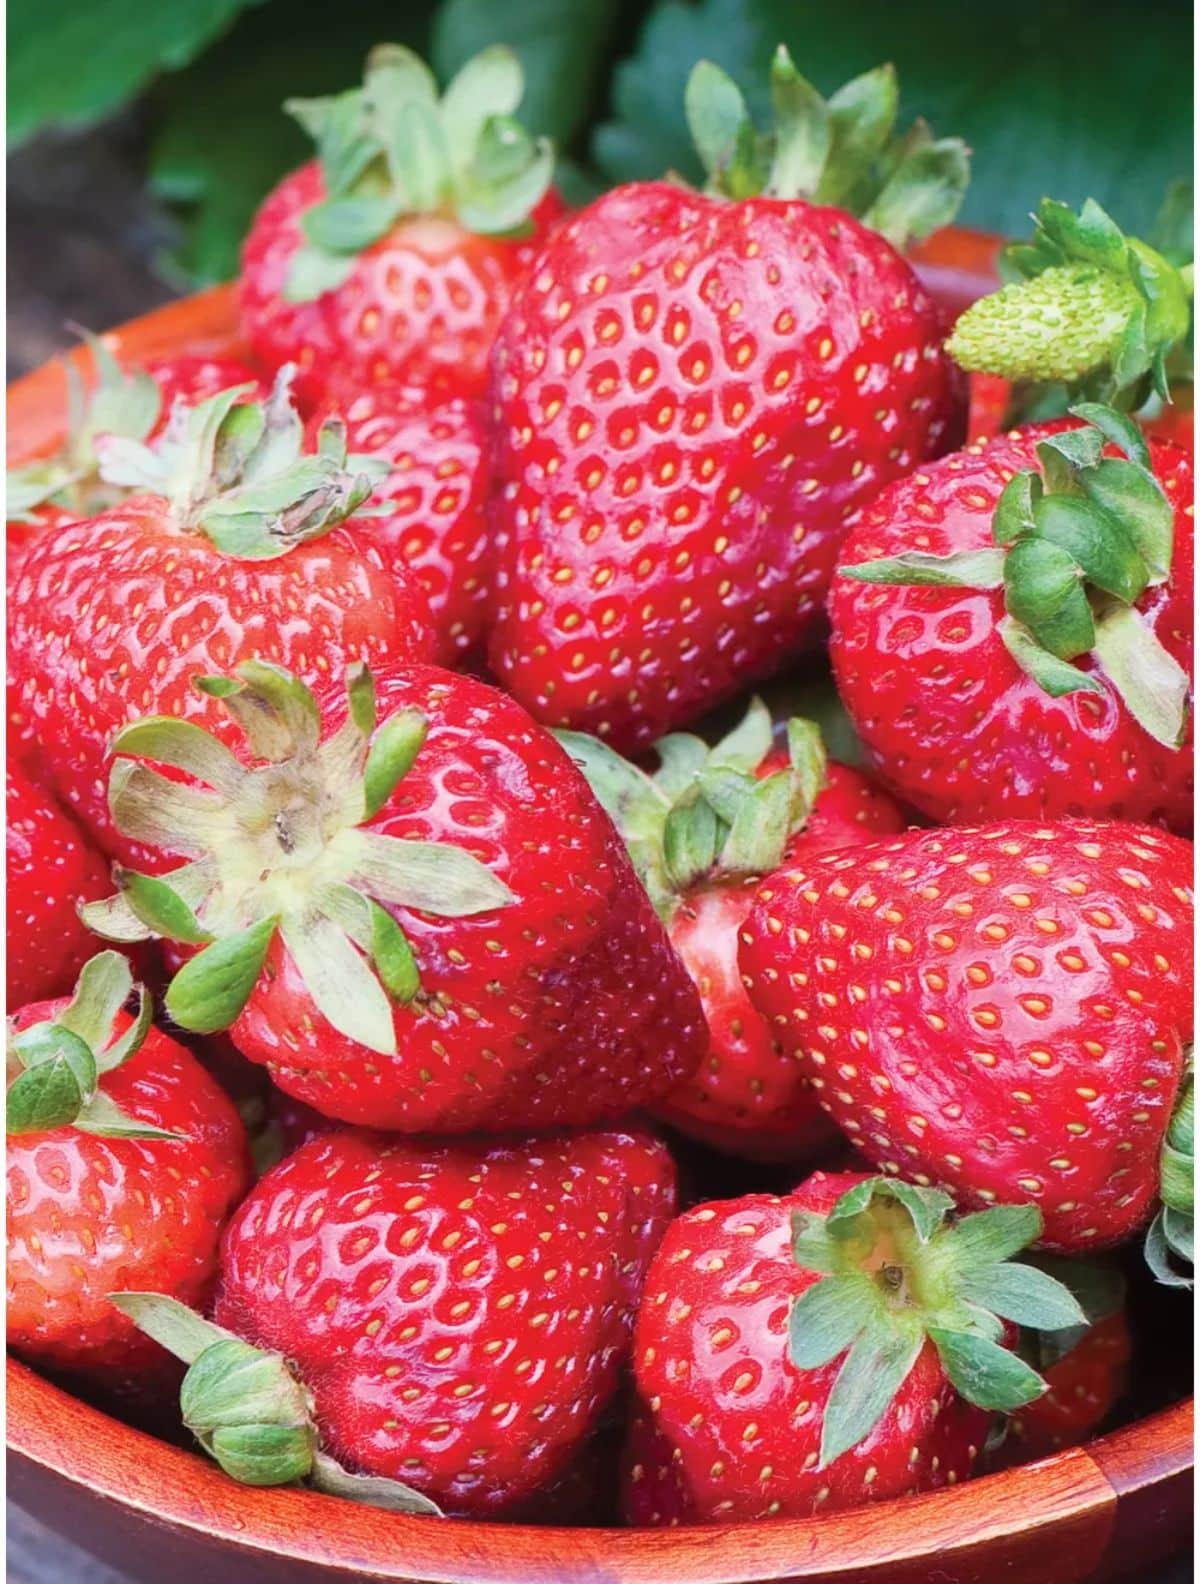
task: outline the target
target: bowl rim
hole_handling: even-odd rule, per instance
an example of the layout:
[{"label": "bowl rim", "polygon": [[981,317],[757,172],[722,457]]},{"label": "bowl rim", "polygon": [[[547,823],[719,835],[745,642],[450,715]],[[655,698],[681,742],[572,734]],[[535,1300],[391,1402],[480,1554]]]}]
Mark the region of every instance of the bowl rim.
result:
[{"label": "bowl rim", "polygon": [[[520,1525],[399,1515],[291,1487],[253,1489],[237,1484],[202,1454],[177,1447],[107,1416],[10,1357],[7,1366],[9,1452],[87,1493],[147,1520],[297,1564],[315,1562],[363,1580],[422,1580],[426,1584],[508,1584],[514,1558],[533,1558],[549,1580],[595,1579],[598,1569],[625,1584],[745,1584],[749,1580],[852,1577],[866,1581],[868,1566],[902,1567],[928,1560],[932,1536],[940,1562],[1022,1535],[1087,1525],[1075,1540],[1087,1565],[1071,1576],[1082,1577],[1106,1552],[1122,1495],[1184,1477],[1192,1467],[1193,1401],[1183,1400],[1083,1446],[933,1492],[818,1517],[654,1530]],[[883,1511],[906,1514],[905,1524],[878,1526]]]},{"label": "bowl rim", "polygon": [[[987,1544],[1017,1543],[1018,1537],[1070,1530],[1080,1578],[1101,1558],[1111,1538],[1121,1497],[1185,1478],[1192,1467],[1193,1404],[1185,1399],[1078,1448],[933,1492],[814,1518],[650,1530],[553,1527],[407,1517],[292,1488],[253,1490],[237,1484],[199,1453],[174,1446],[98,1411],[11,1357],[7,1364],[7,1444],[16,1459],[146,1521],[296,1563],[317,1563],[363,1580],[464,1584],[512,1580],[514,1557],[553,1584],[609,1576],[626,1584],[744,1584],[747,1580],[849,1578],[864,1584],[876,1572],[925,1562],[933,1544],[942,1562]],[[109,349],[139,361],[178,352],[233,356],[246,353],[237,333],[236,287],[224,284],[169,303],[104,334]],[[51,359],[7,388],[10,466],[47,453],[63,438],[65,360],[86,372],[88,352],[82,345]],[[914,251],[926,281],[961,301],[993,286],[998,238],[950,227]],[[879,1517],[903,1511],[903,1526]]]}]

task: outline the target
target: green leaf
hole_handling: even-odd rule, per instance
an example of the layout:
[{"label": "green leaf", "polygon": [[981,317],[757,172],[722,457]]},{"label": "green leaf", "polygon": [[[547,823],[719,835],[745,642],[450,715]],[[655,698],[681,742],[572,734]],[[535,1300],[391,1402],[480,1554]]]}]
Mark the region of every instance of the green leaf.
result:
[{"label": "green leaf", "polygon": [[[675,890],[665,864],[663,849],[663,827],[669,806],[668,797],[653,779],[600,740],[587,734],[560,730],[553,733],[582,773],[606,814],[613,822],[626,847],[638,875],[658,912],[665,915],[674,906]],[[698,744],[697,767],[703,765],[707,751],[700,739],[680,739]],[[688,769],[685,785],[690,784],[693,773]]]},{"label": "green leaf", "polygon": [[406,1004],[414,998],[420,987],[419,971],[412,949],[404,932],[388,912],[372,901],[369,905],[372,925],[371,957],[381,981],[393,1000]]},{"label": "green leaf", "polygon": [[498,8],[492,0],[445,0],[437,12],[432,35],[432,57],[440,78],[448,82],[469,60],[490,45],[505,44],[514,51],[523,69],[525,89],[520,108],[521,120],[531,132],[552,137],[560,147],[567,146],[585,124],[603,84],[609,49],[621,15],[620,0],[522,0],[521,4]]},{"label": "green leaf", "polygon": [[1046,539],[1032,536],[1020,539],[1006,552],[1004,567],[1006,606],[1011,617],[1029,630],[1040,646],[1063,661],[1088,653],[1095,643],[1094,619],[1084,590],[1081,571],[1070,553]]},{"label": "green leaf", "polygon": [[369,820],[387,803],[397,786],[410,769],[424,743],[428,730],[428,720],[417,709],[405,709],[392,714],[378,728],[369,749],[364,772],[364,818]]},{"label": "green leaf", "polygon": [[57,1025],[78,1036],[96,1057],[112,1040],[115,1020],[132,993],[133,981],[128,959],[119,952],[104,951],[91,958],[81,970],[69,1004],[56,1018]]},{"label": "green leaf", "polygon": [[1055,656],[1039,644],[1027,627],[1007,616],[998,623],[997,631],[1013,659],[1051,697],[1061,697],[1077,691],[1103,692],[1103,685],[1094,676]]},{"label": "green leaf", "polygon": [[9,71],[8,134],[11,147],[47,126],[68,127],[88,124],[127,101],[161,70],[183,66],[222,33],[250,0],[171,0],[170,4],[147,7],[134,0],[91,0],[84,6],[69,0],[38,4],[33,0],[14,0],[8,14]]},{"label": "green leaf", "polygon": [[714,866],[725,834],[723,826],[714,810],[704,798],[697,796],[675,804],[668,813],[664,827],[663,844],[667,869],[675,887],[681,891]]},{"label": "green leaf", "polygon": [[349,883],[381,901],[437,916],[462,917],[506,907],[515,901],[512,891],[483,863],[466,850],[449,843],[415,841],[385,836],[365,828],[341,833],[341,851],[354,861]]},{"label": "green leaf", "polygon": [[753,783],[752,788],[738,810],[719,855],[720,869],[731,873],[765,874],[777,867],[782,860],[792,825],[792,776],[790,770],[784,770]]},{"label": "green leaf", "polygon": [[232,1338],[232,1333],[203,1318],[177,1300],[158,1293],[125,1291],[110,1293],[109,1300],[143,1332],[178,1359],[190,1365],[209,1347]]},{"label": "green leaf", "polygon": [[769,64],[782,40],[807,78],[826,92],[873,61],[894,62],[907,112],[926,116],[940,132],[960,135],[974,150],[972,181],[959,221],[1014,236],[1027,232],[1029,208],[1038,195],[1052,191],[1076,206],[1091,194],[1127,227],[1144,232],[1168,183],[1192,167],[1191,66],[1176,10],[1162,5],[1139,12],[1136,26],[1115,25],[1088,0],[1061,0],[1021,12],[1020,26],[980,29],[978,13],[954,0],[926,0],[919,10],[879,0],[832,8],[815,0],[660,0],[649,10],[633,47],[614,73],[610,117],[592,135],[592,156],[609,181],[659,177],[670,168],[695,181],[700,174],[683,115],[683,89],[691,62],[706,56],[744,87],[754,117],[766,120]]},{"label": "green leaf", "polygon": [[1080,475],[1078,482],[1088,499],[1121,524],[1140,552],[1156,581],[1164,580],[1169,573],[1173,551],[1174,512],[1162,489],[1152,475],[1135,462],[1121,459],[1103,458],[1096,467]]},{"label": "green leaf", "polygon": [[1085,420],[1099,430],[1108,441],[1120,447],[1128,460],[1149,470],[1151,463],[1149,447],[1142,429],[1128,415],[1102,403],[1090,402],[1077,402],[1068,409],[1072,415]]},{"label": "green leaf", "polygon": [[872,584],[961,588],[965,587],[988,590],[1001,587],[1004,579],[1005,559],[1003,551],[996,547],[940,555],[919,551],[903,552],[896,556],[840,567],[839,574],[854,581]]},{"label": "green leaf", "polygon": [[1004,488],[997,502],[992,522],[992,530],[995,543],[1000,546],[1008,546],[1024,534],[1032,531],[1035,525],[1034,509],[1043,492],[1042,478],[1033,470],[1025,470],[1015,475]]},{"label": "green leaf", "polygon": [[875,1198],[891,1199],[903,1206],[909,1215],[919,1242],[927,1243],[953,1208],[953,1200],[943,1190],[919,1186],[897,1179],[874,1177],[859,1182],[840,1197],[829,1214],[828,1223],[832,1232],[842,1223],[854,1220],[867,1210]]},{"label": "green leaf", "polygon": [[[1046,493],[1034,508],[1037,536],[1063,549],[1092,585],[1131,605],[1143,592],[1149,580],[1149,569],[1121,523],[1079,496]],[[1022,610],[1014,610],[1013,614],[1022,619]]]},{"label": "green leaf", "polygon": [[[718,740],[707,756],[708,766],[723,766],[752,775],[773,747],[773,727],[770,713],[760,697],[751,697],[743,718],[734,729]],[[699,740],[680,734],[680,741],[691,743]],[[662,748],[660,743],[659,750],[662,758]],[[663,742],[672,742],[671,737]]]},{"label": "green leaf", "polygon": [[280,923],[280,935],[317,1009],[338,1032],[380,1054],[394,1055],[397,1048],[391,1003],[373,969],[338,925],[322,915],[314,914],[300,921],[284,916]]},{"label": "green leaf", "polygon": [[965,1271],[956,1283],[956,1291],[960,1297],[995,1314],[1024,1326],[1050,1331],[1086,1324],[1088,1319],[1077,1300],[1067,1287],[1045,1272],[1031,1265],[1005,1262]]},{"label": "green leaf", "polygon": [[97,1072],[92,1052],[79,1036],[58,1025],[44,1022],[27,1030],[12,1042],[25,1068],[7,1089],[6,1132],[15,1135],[42,1132],[73,1123],[96,1086]]},{"label": "green leaf", "polygon": [[828,1230],[826,1217],[812,1212],[794,1211],[791,1220],[791,1248],[794,1261],[800,1268],[824,1275],[831,1275],[843,1271],[841,1251]]},{"label": "green leaf", "polygon": [[797,1369],[819,1368],[847,1350],[879,1306],[876,1290],[870,1278],[860,1272],[826,1277],[806,1289],[793,1303],[789,1319],[788,1355]]},{"label": "green leaf", "polygon": [[[165,80],[155,94],[149,175],[153,193],[176,208],[182,220],[182,239],[169,260],[176,277],[200,284],[231,278],[237,270],[240,247],[257,206],[279,178],[311,157],[312,145],[295,120],[280,108],[291,95],[335,95],[361,79],[363,57],[380,38],[397,38],[424,50],[433,0],[416,0],[400,12],[385,0],[361,0],[341,11],[332,27],[328,7],[317,0],[288,0],[285,26],[281,24],[280,2],[249,8],[226,37],[187,69]],[[336,283],[326,263],[318,277],[313,260],[329,258],[313,251],[297,269],[308,297]]]},{"label": "green leaf", "polygon": [[774,195],[814,195],[833,142],[833,120],[825,100],[797,70],[785,46],[780,46],[772,61],[770,80],[771,103],[776,129],[776,145],[771,167],[769,189]]},{"label": "green leaf", "polygon": [[318,251],[330,254],[355,254],[379,239],[395,222],[399,210],[391,197],[347,196],[327,200],[308,209],[302,218],[302,227],[307,238]]},{"label": "green leaf", "polygon": [[1179,748],[1185,736],[1191,685],[1187,673],[1167,651],[1137,611],[1124,607],[1114,607],[1096,623],[1094,650],[1102,668],[1135,719],[1150,736],[1167,747]]},{"label": "green leaf", "polygon": [[212,940],[212,935],[199,922],[194,912],[167,880],[122,869],[120,876],[121,889],[132,910],[155,935],[186,944],[205,944]]},{"label": "green leaf", "polygon": [[840,1455],[863,1440],[883,1416],[914,1365],[925,1341],[921,1329],[895,1324],[890,1317],[880,1316],[868,1324],[850,1349],[831,1390],[824,1412],[819,1467],[826,1468]]},{"label": "green leaf", "polygon": [[1035,1205],[1003,1205],[964,1216],[946,1233],[943,1245],[959,1265],[965,1267],[1002,1261],[1024,1249],[1040,1235],[1042,1224],[1041,1213]]},{"label": "green leaf", "polygon": [[101,1137],[186,1142],[186,1136],[137,1119],[125,1111],[101,1090],[97,1090],[79,1112],[74,1125],[79,1131]]},{"label": "green leaf", "polygon": [[443,1517],[442,1511],[431,1499],[407,1485],[383,1477],[358,1474],[347,1471],[328,1455],[318,1450],[314,1455],[310,1483],[313,1489],[329,1495],[394,1512],[427,1517]]},{"label": "green leaf", "polygon": [[1045,1393],[1046,1385],[1039,1375],[1014,1353],[995,1342],[972,1332],[934,1329],[929,1332],[948,1377],[958,1394],[979,1407],[1001,1412],[1011,1412]]},{"label": "green leaf", "polygon": [[1185,1289],[1191,1288],[1193,1284],[1191,1276],[1177,1269],[1172,1262],[1175,1252],[1167,1235],[1167,1210],[1160,1209],[1147,1231],[1144,1246],[1144,1256],[1148,1266],[1158,1282],[1164,1286]]},{"label": "green leaf", "polygon": [[237,1019],[257,982],[276,928],[276,919],[263,920],[245,930],[214,942],[188,961],[174,978],[165,996],[165,1008],[181,1027],[200,1033],[212,1033],[226,1029]]}]

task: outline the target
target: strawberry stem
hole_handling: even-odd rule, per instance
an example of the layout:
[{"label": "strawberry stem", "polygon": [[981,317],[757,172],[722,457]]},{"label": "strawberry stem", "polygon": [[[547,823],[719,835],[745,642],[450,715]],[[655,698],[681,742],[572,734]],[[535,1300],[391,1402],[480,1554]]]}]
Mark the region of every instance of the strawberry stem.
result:
[{"label": "strawberry stem", "polygon": [[[125,836],[194,860],[156,877],[116,869],[120,894],[81,910],[90,927],[112,939],[130,941],[160,936],[203,948],[183,966],[167,991],[166,1006],[180,1027],[211,1033],[235,1021],[258,982],[276,937],[289,953],[316,1007],[338,1031],[381,1054],[396,1053],[395,1006],[413,1001],[421,988],[415,955],[391,908],[406,908],[443,917],[461,917],[506,907],[513,895],[474,855],[456,846],[396,839],[366,828],[411,768],[425,739],[428,724],[418,711],[399,711],[376,727],[373,683],[364,667],[354,667],[348,677],[346,720],[322,742],[320,711],[309,689],[283,667],[247,660],[232,677],[198,678],[196,686],[237,720],[258,763],[247,767],[195,724],[163,717],[132,723],[115,738],[108,799],[115,823]],[[152,768],[154,759],[195,779],[183,783]]]},{"label": "strawberry stem", "polygon": [[827,100],[798,72],[785,46],[779,45],[772,62],[770,80],[773,125],[766,133],[756,129],[743,95],[729,76],[708,60],[694,66],[685,91],[685,108],[690,131],[708,177],[707,191],[735,200],[761,195],[784,199],[802,198],[847,209],[900,248],[951,221],[960,206],[969,178],[969,152],[961,139],[936,139],[922,120],[900,135],[894,132],[899,95],[895,69],[889,65],[877,67],[846,84]]},{"label": "strawberry stem", "polygon": [[[1058,411],[1081,397],[1130,409],[1140,406],[1153,389],[1168,399],[1166,359],[1188,335],[1191,319],[1191,279],[1145,242],[1126,236],[1101,207],[1089,198],[1077,216],[1065,205],[1045,198],[1038,208],[1033,242],[1008,248],[1003,263],[1016,278],[970,307],[959,319],[946,347],[962,368],[1037,385],[1062,381],[1068,392]],[[1030,392],[1027,401],[1039,400],[1038,392]]]},{"label": "strawberry stem", "polygon": [[[1179,747],[1185,734],[1190,680],[1135,609],[1145,590],[1170,578],[1175,512],[1150,468],[1150,452],[1138,427],[1124,414],[1096,403],[1080,403],[1071,409],[1087,425],[1052,435],[1036,447],[1040,470],[1026,469],[1009,480],[997,502],[992,525],[994,547],[937,556],[919,550],[839,569],[842,576],[865,583],[1003,589],[1005,612],[997,631],[1013,659],[1050,697],[1082,691],[1103,692],[1103,675],[1144,730],[1164,746]],[[1098,662],[1099,674],[1080,669],[1074,662],[1089,654]],[[1106,442],[1121,448],[1124,458],[1104,456]]]},{"label": "strawberry stem", "polygon": [[1041,1216],[1034,1206],[1002,1206],[955,1219],[949,1195],[887,1177],[865,1179],[843,1194],[827,1215],[798,1211],[793,1218],[793,1257],[799,1267],[822,1275],[794,1301],[789,1321],[789,1356],[797,1369],[819,1368],[844,1355],[825,1410],[819,1467],[824,1468],[870,1433],[902,1385],[927,1340],[937,1349],[944,1371],[960,1395],[981,1408],[1009,1412],[1043,1393],[1046,1383],[1004,1343],[1005,1321],[1052,1331],[1088,1323],[1082,1307],[1066,1286],[1038,1268],[1009,1261],[1041,1233]]}]

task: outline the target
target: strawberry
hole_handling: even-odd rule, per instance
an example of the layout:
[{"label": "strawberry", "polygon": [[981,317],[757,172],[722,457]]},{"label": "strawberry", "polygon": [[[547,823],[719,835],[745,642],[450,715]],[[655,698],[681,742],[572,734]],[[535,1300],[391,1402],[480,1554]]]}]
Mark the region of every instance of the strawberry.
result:
[{"label": "strawberry", "polygon": [[245,391],[229,390],[181,416],[175,433],[153,453],[112,437],[101,443],[107,478],[142,491],[94,518],[48,532],[30,549],[18,574],[11,607],[10,641],[17,710],[35,734],[58,794],[104,847],[128,858],[145,855],[120,843],[109,819],[105,791],[109,739],[132,715],[152,708],[205,723],[220,715],[209,698],[190,686],[195,674],[223,670],[248,656],[285,661],[314,683],[337,673],[351,660],[425,659],[434,641],[425,597],[406,569],[372,540],[369,522],[346,523],[387,465],[347,453],[337,425],[326,425],[314,454],[301,454],[301,423],[288,402],[286,374],[267,403],[235,406]]},{"label": "strawberry", "polygon": [[373,521],[374,537],[414,572],[428,599],[437,632],[436,662],[451,665],[479,645],[488,590],[488,536],[485,514],[487,483],[484,413],[480,403],[452,398],[431,409],[421,392],[399,386],[382,385],[332,398],[319,411],[314,424],[339,415],[346,425],[350,449],[384,459],[393,471],[374,489],[375,506],[385,508]]},{"label": "strawberry", "polygon": [[[1044,1246],[1074,1253],[1121,1242],[1147,1221],[1160,1191],[1160,1152],[1180,1089],[1192,1017],[1190,844],[1143,827],[1071,819],[1050,827],[1011,820],[973,829],[917,831],[841,853],[817,854],[767,880],[743,930],[740,959],[749,995],[818,1091],[823,1107],[875,1165],[919,1183],[934,1182],[970,1205],[1035,1203],[1042,1213]],[[1190,1183],[1163,1171],[1163,1197],[1190,1212]]]},{"label": "strawberry", "polygon": [[[331,1117],[378,1128],[438,1133],[586,1124],[656,1100],[697,1064],[704,1040],[699,1002],[616,835],[564,751],[513,702],[480,682],[430,667],[355,668],[345,696],[328,699],[324,723],[314,695],[288,672],[256,662],[200,685],[239,721],[248,745],[241,759],[190,725],[159,717],[131,725],[113,741],[113,819],[127,837],[191,859],[159,880],[124,870],[120,896],[84,911],[93,928],[118,941],[158,934],[202,950],[184,965],[167,992],[166,1006],[178,1025],[205,1033],[226,1027],[243,1054],[267,1066],[279,1087]],[[183,788],[147,766],[148,759],[195,778]]]},{"label": "strawberry", "polygon": [[831,657],[840,694],[875,768],[905,800],[938,822],[1085,814],[1149,821],[1187,832],[1192,814],[1191,753],[1185,748],[1192,663],[1193,480],[1191,458],[1175,447],[1145,442],[1134,423],[1111,409],[1085,404],[1073,410],[1087,421],[1032,425],[929,465],[879,495],[845,544],[830,599]]},{"label": "strawberry", "polygon": [[7,883],[6,962],[8,1005],[15,1007],[61,995],[70,988],[96,943],[77,915],[80,902],[102,898],[109,889],[107,867],[78,828],[30,778],[11,756],[6,775],[6,879]]},{"label": "strawberry", "polygon": [[486,50],[465,65],[439,100],[431,73],[421,60],[401,46],[379,45],[368,56],[363,87],[325,99],[290,101],[286,107],[316,142],[320,158],[287,176],[263,202],[245,242],[240,292],[243,331],[255,354],[271,369],[293,361],[299,368],[298,391],[305,402],[316,402],[332,369],[365,387],[379,380],[412,383],[443,394],[482,395],[490,346],[515,282],[530,262],[534,245],[562,207],[549,187],[553,160],[549,145],[528,135],[513,116],[524,91],[518,58],[503,46]]},{"label": "strawberry", "polygon": [[989,1468],[1006,1467],[1044,1457],[1088,1440],[1103,1424],[1126,1389],[1132,1341],[1124,1304],[1124,1283],[1119,1270],[1076,1260],[1048,1262],[1044,1257],[1037,1262],[1068,1284],[1082,1303],[1089,1325],[1031,1335],[1022,1341],[1022,1354],[1045,1379],[1047,1392],[1015,1412],[1008,1421],[1004,1438],[988,1457]]},{"label": "strawberry", "polygon": [[114,1391],[168,1362],[107,1299],[114,1288],[146,1284],[194,1305],[206,1303],[216,1276],[219,1233],[225,1218],[250,1184],[245,1134],[233,1106],[185,1048],[150,1024],[151,1005],[139,985],[134,1016],[122,1010],[134,989],[126,959],[109,951],[90,959],[71,998],[24,1004],[8,1019],[7,1176],[8,1252],[7,1337],[10,1346],[39,1365],[80,1373]]},{"label": "strawberry", "polygon": [[661,768],[651,776],[623,759],[600,740],[569,732],[556,734],[580,767],[625,841],[635,866],[701,998],[708,1030],[708,1051],[700,1066],[656,1108],[656,1115],[684,1132],[734,1154],[769,1160],[795,1161],[833,1135],[812,1093],[748,1001],[737,963],[738,931],[752,904],[759,877],[809,852],[849,846],[901,829],[904,821],[897,807],[858,772],[841,765],[827,765],[818,727],[796,718],[787,725],[788,752],[774,749],[771,718],[764,704],[754,699],[741,725],[710,749],[699,737],[674,733],[656,746]]},{"label": "strawberry", "polygon": [[1033,241],[1008,247],[1004,257],[1010,282],[967,308],[956,323],[946,348],[964,370],[1001,377],[1017,385],[1015,407],[1044,416],[1065,410],[1064,394],[1136,410],[1154,390],[1164,401],[1168,395],[1168,359],[1178,359],[1191,328],[1191,275],[1178,267],[1184,261],[1164,236],[1155,236],[1166,251],[1125,235],[1101,206],[1088,198],[1077,216],[1065,204],[1046,198],[1038,205]]},{"label": "strawberry", "polygon": [[1083,1312],[1067,1288],[1035,1268],[1005,1262],[1038,1232],[1035,1208],[1003,1207],[950,1221],[951,1200],[940,1192],[862,1175],[815,1173],[786,1197],[759,1194],[695,1207],[672,1223],[648,1271],[632,1347],[638,1400],[626,1467],[626,1519],[640,1525],[801,1517],[955,1483],[972,1474],[994,1411],[1012,1411],[1045,1389],[1036,1373],[1011,1351],[1015,1321],[1053,1327],[1084,1322]]},{"label": "strawberry", "polygon": [[[808,203],[799,194],[842,195],[863,184],[875,194],[871,219],[895,241],[950,217],[965,179],[965,153],[959,144],[925,142],[911,157],[946,176],[940,207],[904,165],[911,209],[871,176],[885,140],[895,113],[895,80],[887,68],[846,89],[865,119],[825,106],[780,50],[772,71],[781,117],[771,164],[734,85],[710,64],[697,67],[688,87],[689,120],[714,177],[711,196],[668,182],[618,187],[562,225],[514,296],[493,354],[496,595],[488,659],[494,674],[540,719],[600,736],[634,750],[771,672],[816,640],[833,561],[850,514],[886,484],[951,441],[954,373],[942,354],[939,312],[892,243],[838,208]],[[820,145],[829,152],[823,167],[802,155]]]},{"label": "strawberry", "polygon": [[[354,1495],[353,1473],[404,1483],[422,1508],[480,1517],[506,1514],[568,1471],[616,1390],[647,1265],[674,1208],[673,1169],[665,1148],[642,1133],[610,1132],[483,1144],[463,1140],[434,1146],[345,1132],[308,1143],[260,1180],[227,1230],[214,1328],[149,1295],[124,1295],[119,1304],[191,1365],[180,1396],[185,1420],[227,1472],[258,1485],[295,1480]],[[364,1499],[405,1496],[358,1481]],[[239,1388],[268,1384],[250,1400],[239,1400]]]},{"label": "strawberry", "polygon": [[54,451],[24,464],[8,474],[7,571],[10,589],[20,557],[39,532],[80,516],[93,516],[128,493],[100,479],[97,440],[103,435],[114,435],[134,441],[154,441],[162,432],[176,401],[191,406],[233,386],[250,385],[260,396],[267,393],[252,370],[234,358],[184,354],[150,360],[140,368],[125,370],[114,356],[106,338],[85,335],[93,367],[92,381],[86,385],[73,361],[63,361],[66,412],[65,435]]}]

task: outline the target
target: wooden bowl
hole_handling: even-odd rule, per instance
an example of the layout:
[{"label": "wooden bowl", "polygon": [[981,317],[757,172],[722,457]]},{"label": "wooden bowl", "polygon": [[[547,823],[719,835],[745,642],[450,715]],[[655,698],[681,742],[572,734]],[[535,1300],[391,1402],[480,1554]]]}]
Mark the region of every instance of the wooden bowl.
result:
[{"label": "wooden bowl", "polygon": [[[231,1481],[203,1456],[152,1438],[76,1399],[13,1360],[6,1373],[10,1493],[27,1511],[135,1578],[184,1584],[304,1584],[383,1580],[421,1584],[743,1584],[767,1580],[821,1581],[825,1584],[1062,1584],[1145,1576],[1148,1565],[1177,1553],[1191,1531],[1192,1404],[1178,1403],[1080,1448],[946,1490],[810,1520],[655,1531],[531,1527],[408,1518],[293,1489],[250,1490]],[[116,330],[107,339],[115,352],[132,363],[176,351],[239,354],[233,291],[224,286],[167,306]],[[995,238],[952,229],[917,250],[918,269],[952,312],[994,285]],[[60,360],[54,360],[9,388],[9,458],[16,463],[52,450],[63,436],[64,384]]]}]

